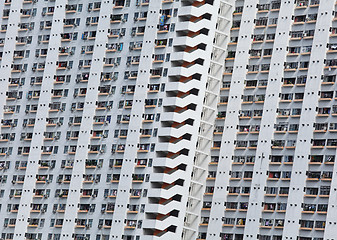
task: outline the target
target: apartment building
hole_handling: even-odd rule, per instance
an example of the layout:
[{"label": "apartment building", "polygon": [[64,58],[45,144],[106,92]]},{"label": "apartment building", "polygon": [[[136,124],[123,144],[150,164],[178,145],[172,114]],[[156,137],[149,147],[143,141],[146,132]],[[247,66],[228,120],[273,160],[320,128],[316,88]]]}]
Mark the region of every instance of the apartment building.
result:
[{"label": "apartment building", "polygon": [[208,164],[210,160],[214,123],[216,117],[218,96],[222,83],[224,64],[234,8],[231,1],[217,0],[2,0],[0,4],[1,25],[0,30],[0,106],[1,125],[0,146],[0,239],[55,240],[102,240],[197,239],[199,230],[200,212],[202,208]]},{"label": "apartment building", "polygon": [[336,80],[337,28],[336,2],[332,0],[298,0],[294,1],[262,0],[236,0],[226,60],[215,128],[201,216],[198,239],[245,240],[327,240],[337,239],[336,221],[337,193],[336,168],[335,161],[337,142],[336,128],[337,124]]}]

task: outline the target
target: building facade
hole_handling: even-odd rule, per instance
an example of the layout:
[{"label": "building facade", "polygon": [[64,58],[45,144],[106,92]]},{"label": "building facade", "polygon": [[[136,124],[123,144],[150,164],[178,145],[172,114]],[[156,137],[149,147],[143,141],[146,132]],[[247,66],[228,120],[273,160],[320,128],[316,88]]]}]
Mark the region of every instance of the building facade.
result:
[{"label": "building facade", "polygon": [[337,29],[335,1],[300,0],[292,1],[243,1],[236,1],[225,66],[211,154],[211,161],[209,165],[198,239],[250,240],[325,240],[337,238],[336,217],[336,165],[335,167],[337,114],[336,95],[336,64]]},{"label": "building facade", "polygon": [[1,22],[0,35],[1,74],[0,81],[1,126],[0,135],[0,217],[1,239],[96,240],[204,239],[213,240],[336,240],[337,190],[335,162],[337,143],[337,93],[336,89],[337,51],[337,19],[335,0],[270,1],[266,0],[101,0],[4,0],[0,5]]},{"label": "building facade", "polygon": [[156,239],[197,239],[199,231],[200,215],[203,203],[208,164],[211,160],[211,150],[218,99],[223,77],[224,62],[230,32],[234,1],[214,0],[3,0],[0,4],[1,23],[0,34],[1,73],[0,82],[1,125],[0,146],[0,229],[0,239],[96,240],[121,239],[125,240]]}]

